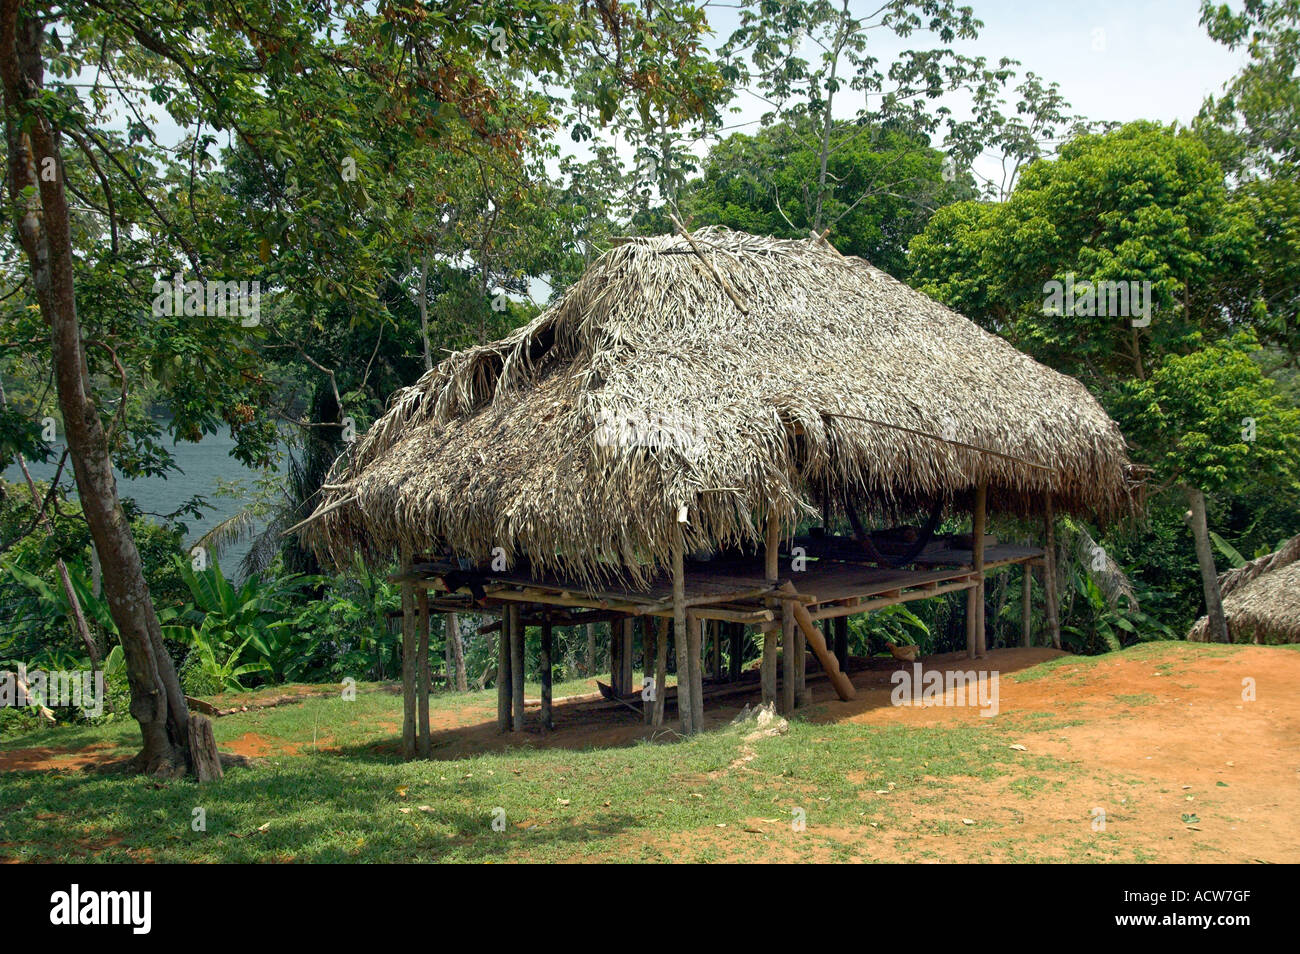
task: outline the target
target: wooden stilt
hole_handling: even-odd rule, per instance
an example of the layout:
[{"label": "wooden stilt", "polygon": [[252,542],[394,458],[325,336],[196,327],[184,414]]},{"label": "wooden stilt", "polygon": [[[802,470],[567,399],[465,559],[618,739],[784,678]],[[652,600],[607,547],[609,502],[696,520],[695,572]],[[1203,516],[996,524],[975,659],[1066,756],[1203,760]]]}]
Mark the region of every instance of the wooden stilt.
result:
[{"label": "wooden stilt", "polygon": [[848,617],[839,617],[834,620],[835,630],[834,653],[841,671],[847,672],[849,658],[848,635]]},{"label": "wooden stilt", "polygon": [[692,732],[701,732],[704,726],[702,684],[703,659],[702,654],[703,620],[688,611],[687,616],[688,650],[690,665],[690,680],[691,684],[690,699]]},{"label": "wooden stilt", "polygon": [[429,700],[431,680],[430,651],[431,622],[429,608],[429,597],[427,588],[420,587],[417,594],[418,624],[418,639],[417,660],[418,672],[417,695],[418,723],[418,741],[417,748],[419,757],[426,759],[431,756],[431,734]]},{"label": "wooden stilt", "polygon": [[655,697],[652,708],[652,718],[651,723],[653,727],[663,726],[666,691],[667,660],[669,637],[669,621],[661,618],[657,620],[656,633],[656,647],[654,677],[655,681]]},{"label": "wooden stilt", "polygon": [[503,733],[511,729],[511,709],[513,696],[511,672],[511,631],[513,615],[509,606],[503,610],[502,625],[498,635],[497,707],[498,730]]},{"label": "wooden stilt", "polygon": [[796,636],[792,605],[785,600],[782,604],[781,629],[782,663],[781,694],[781,712],[788,714],[794,710],[796,699],[796,659],[795,642]]},{"label": "wooden stilt", "polygon": [[972,544],[973,569],[977,575],[978,585],[976,589],[978,596],[976,622],[976,658],[982,658],[986,652],[986,602],[985,547],[987,490],[987,481],[981,483],[977,489],[976,495]]},{"label": "wooden stilt", "polygon": [[722,644],[723,622],[711,619],[708,623],[712,660],[712,675],[715,682],[722,682]]},{"label": "wooden stilt", "polygon": [[807,644],[806,639],[801,629],[795,625],[794,632],[795,666],[795,701],[796,707],[802,707],[810,703],[810,695],[806,686]]},{"label": "wooden stilt", "polygon": [[622,637],[622,620],[615,620],[610,622],[610,648],[609,652],[610,668],[610,685],[614,692],[620,696],[626,694],[626,689],[621,685],[622,667],[620,658],[623,644]]},{"label": "wooden stilt", "polygon": [[745,626],[738,622],[731,622],[726,624],[729,637],[728,679],[733,682],[740,680],[743,667],[743,658],[745,639]]},{"label": "wooden stilt", "polygon": [[634,628],[635,622],[633,618],[627,617],[622,621],[621,632],[621,642],[619,660],[620,664],[618,690],[621,695],[631,694],[634,690],[633,678],[634,662],[635,633]]},{"label": "wooden stilt", "polygon": [[[849,677],[839,669],[837,660],[830,652],[806,607],[794,600],[788,600],[783,604],[792,610],[794,620],[806,638],[810,647],[821,663],[839,698],[846,701],[856,698],[856,691]],[[793,594],[797,591],[788,580],[782,587],[784,591]]]},{"label": "wooden stilt", "polygon": [[543,619],[541,630],[541,724],[545,731],[553,730],[553,670],[552,666],[553,630],[551,618],[548,613]]},{"label": "wooden stilt", "polygon": [[1054,510],[1052,497],[1050,492],[1046,495],[1045,508],[1045,548],[1044,570],[1047,624],[1053,648],[1061,649],[1057,586],[1054,519]]},{"label": "wooden stilt", "polygon": [[[763,705],[776,702],[777,694],[777,650],[780,628],[775,622],[763,624],[763,646],[761,668],[761,700]],[[779,540],[780,530],[779,521],[774,512],[768,514],[765,532],[765,575],[768,582],[774,584],[778,581],[779,558]],[[770,598],[767,602],[769,609],[778,610],[778,599]]]},{"label": "wooden stilt", "polygon": [[1022,627],[1022,647],[1029,648],[1032,644],[1032,600],[1033,568],[1031,563],[1025,562],[1023,566],[1021,603]]},{"label": "wooden stilt", "polygon": [[[415,586],[408,580],[401,583],[402,627],[403,738],[402,745],[403,759],[410,760],[416,757],[416,694],[417,666]],[[403,545],[402,550],[403,576],[409,576],[411,572],[412,552],[410,547]]]},{"label": "wooden stilt", "polygon": [[519,733],[525,729],[525,711],[524,707],[525,693],[525,628],[522,622],[520,605],[512,602],[508,611],[512,614],[510,647],[512,682],[512,729]]},{"label": "wooden stilt", "polygon": [[683,735],[689,735],[696,731],[692,721],[693,709],[691,701],[692,680],[691,675],[689,641],[685,602],[683,544],[679,533],[673,545],[672,568],[674,617],[674,632],[677,666],[677,707]]}]

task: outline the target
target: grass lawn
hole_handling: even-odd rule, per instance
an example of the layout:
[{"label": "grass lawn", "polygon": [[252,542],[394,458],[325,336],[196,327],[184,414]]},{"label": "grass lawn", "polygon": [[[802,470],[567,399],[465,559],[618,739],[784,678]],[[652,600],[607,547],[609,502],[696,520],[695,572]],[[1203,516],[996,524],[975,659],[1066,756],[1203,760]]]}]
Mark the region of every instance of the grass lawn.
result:
[{"label": "grass lawn", "polygon": [[[310,862],[391,862],[849,860],[1148,860],[1161,857],[1160,843],[1127,837],[1123,821],[1145,812],[1176,813],[1185,806],[1159,801],[1181,793],[1144,777],[1062,754],[1043,754],[1051,745],[1012,748],[1027,739],[1057,740],[1091,722],[1089,706],[1063,698],[1058,709],[1005,704],[999,716],[930,724],[881,724],[890,712],[825,721],[833,703],[822,702],[791,722],[787,734],[748,741],[725,721],[697,738],[584,748],[540,747],[540,735],[495,751],[404,764],[396,759],[401,697],[382,687],[363,686],[354,702],[332,693],[305,695],[300,702],[218,718],[213,722],[220,747],[265,755],[251,766],[230,768],[222,782],[208,786],[92,771],[8,771],[0,779],[0,857],[18,861]],[[60,727],[0,743],[0,754],[38,750],[131,754],[139,738],[133,722],[96,727]],[[439,737],[494,720],[495,692],[435,696],[432,705]],[[1142,719],[1156,718],[1165,685],[1137,693],[1129,686],[1097,685],[1098,706],[1135,706]],[[1162,652],[1145,649],[1130,664],[1147,671],[1164,662],[1181,671],[1225,657],[1178,645]],[[1058,660],[1023,670],[1022,692],[1041,692],[1056,679],[1077,697],[1078,671]],[[1089,819],[1103,792],[1114,806],[1109,827],[1098,832]],[[1092,680],[1111,656],[1077,662]],[[589,681],[557,687],[557,696],[590,690]],[[1196,803],[1202,818],[1213,814],[1213,804]]]}]

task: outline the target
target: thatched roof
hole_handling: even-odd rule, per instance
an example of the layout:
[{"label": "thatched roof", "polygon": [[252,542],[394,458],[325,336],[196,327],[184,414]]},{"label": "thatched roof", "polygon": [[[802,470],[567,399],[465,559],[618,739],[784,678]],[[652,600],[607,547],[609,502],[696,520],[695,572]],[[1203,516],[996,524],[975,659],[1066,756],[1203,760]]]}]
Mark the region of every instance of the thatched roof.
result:
[{"label": "thatched roof", "polygon": [[773,507],[788,533],[798,518],[812,514],[826,485],[880,511],[938,497],[964,499],[979,481],[988,480],[991,510],[1038,513],[1049,489],[1060,509],[1104,521],[1130,509],[1132,488],[1123,435],[1082,385],[1033,361],[1000,338],[871,266],[814,240],[776,240],[710,227],[693,234],[629,240],[602,255],[556,305],[503,340],[456,353],[395,397],[386,413],[337,465],[308,535],[321,548],[344,560],[354,547],[379,555],[406,541],[418,552],[449,545],[460,555],[483,561],[499,546],[508,557],[586,577],[668,563],[680,527],[688,550],[762,540],[762,517]]},{"label": "thatched roof", "polygon": [[[1230,637],[1234,643],[1300,643],[1300,534],[1289,540],[1276,551],[1222,574],[1219,579],[1225,614]],[[1208,619],[1202,616],[1188,634],[1188,640],[1202,642],[1208,639]]]}]

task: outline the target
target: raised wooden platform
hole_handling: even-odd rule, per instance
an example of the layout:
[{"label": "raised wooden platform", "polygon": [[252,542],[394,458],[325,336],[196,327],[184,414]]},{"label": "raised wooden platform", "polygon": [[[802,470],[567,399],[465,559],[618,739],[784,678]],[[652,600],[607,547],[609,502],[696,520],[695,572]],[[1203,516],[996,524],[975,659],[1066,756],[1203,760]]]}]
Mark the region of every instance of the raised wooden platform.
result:
[{"label": "raised wooden platform", "polygon": [[[853,615],[886,605],[927,598],[976,586],[972,552],[940,543],[929,545],[910,568],[883,568],[866,563],[857,544],[844,538],[814,537],[793,540],[793,548],[781,553],[779,583],[768,580],[760,557],[728,557],[684,563],[685,606],[698,618],[757,624],[774,620],[771,599],[793,599],[803,603],[814,620]],[[442,611],[498,612],[511,603],[537,604],[581,612],[566,614],[577,623],[625,616],[673,617],[672,577],[662,573],[641,588],[589,583],[519,565],[507,571],[468,572],[446,561],[413,562],[410,572],[392,579],[439,591],[430,604]],[[1040,562],[1042,549],[1000,544],[985,549],[985,572],[1009,565]],[[797,592],[777,592],[788,581]],[[476,601],[469,578],[483,595]]]}]

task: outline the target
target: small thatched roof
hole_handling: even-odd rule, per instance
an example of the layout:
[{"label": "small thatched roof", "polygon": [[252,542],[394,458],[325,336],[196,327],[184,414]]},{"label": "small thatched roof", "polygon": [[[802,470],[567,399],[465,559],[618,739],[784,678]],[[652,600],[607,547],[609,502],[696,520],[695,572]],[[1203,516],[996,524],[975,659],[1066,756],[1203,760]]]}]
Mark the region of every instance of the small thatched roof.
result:
[{"label": "small thatched roof", "polygon": [[[1296,535],[1276,551],[1222,574],[1219,579],[1226,620],[1231,640],[1236,643],[1300,643],[1300,535]],[[1208,618],[1201,617],[1188,634],[1188,640],[1202,642],[1208,639]]]},{"label": "small thatched roof", "polygon": [[418,552],[449,546],[462,556],[485,561],[499,546],[510,562],[527,555],[534,565],[590,577],[621,569],[639,578],[651,564],[666,565],[681,531],[688,551],[762,539],[761,519],[773,509],[787,530],[813,511],[826,487],[880,513],[938,498],[965,500],[979,481],[989,480],[989,509],[1037,514],[1049,489],[1060,509],[1104,521],[1131,509],[1133,489],[1123,435],[1082,385],[1023,356],[1010,344],[868,264],[814,240],[776,240],[710,227],[692,235],[626,240],[600,257],[558,303],[505,339],[454,354],[394,398],[388,411],[337,464],[308,536],[341,560],[355,548],[381,555],[406,542]]}]

